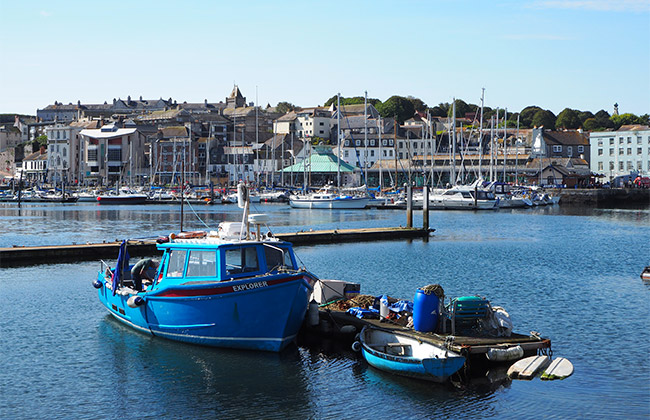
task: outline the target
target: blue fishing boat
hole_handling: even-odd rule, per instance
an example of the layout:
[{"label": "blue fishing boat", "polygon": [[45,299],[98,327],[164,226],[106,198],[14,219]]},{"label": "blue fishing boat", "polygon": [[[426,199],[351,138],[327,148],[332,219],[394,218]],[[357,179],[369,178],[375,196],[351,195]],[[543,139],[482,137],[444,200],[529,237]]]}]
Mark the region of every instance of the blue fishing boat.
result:
[{"label": "blue fishing boat", "polygon": [[359,344],[355,343],[356,347],[360,345],[363,356],[370,365],[378,369],[394,374],[436,382],[442,382],[461,369],[465,362],[465,358],[459,354],[442,347],[420,340],[412,334],[405,334],[398,331],[380,329],[365,326],[359,336]]},{"label": "blue fishing boat", "polygon": [[[299,268],[291,244],[277,239],[270,233],[262,234],[260,227],[265,221],[263,215],[248,215],[246,206],[243,223],[223,222],[215,232],[182,232],[176,235],[170,234],[168,242],[157,245],[163,255],[152,282],[142,291],[135,290],[131,281],[126,244],[122,244],[116,267],[106,269],[102,267],[94,284],[101,302],[115,318],[139,331],[174,340],[210,346],[273,351],[280,351],[294,340],[302,324],[308,305],[308,299],[317,278],[309,272]],[[250,224],[257,228],[250,232]]]}]

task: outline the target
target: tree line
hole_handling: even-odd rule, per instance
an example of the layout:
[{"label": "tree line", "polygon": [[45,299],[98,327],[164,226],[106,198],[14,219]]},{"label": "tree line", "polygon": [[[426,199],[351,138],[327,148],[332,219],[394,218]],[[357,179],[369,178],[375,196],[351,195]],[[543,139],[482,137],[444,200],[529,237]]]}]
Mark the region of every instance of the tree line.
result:
[{"label": "tree line", "polygon": [[[556,116],[552,111],[534,105],[526,107],[519,112],[508,113],[505,123],[507,127],[516,127],[519,118],[519,128],[527,128],[542,127],[553,129],[582,129],[586,131],[601,131],[611,129],[616,130],[623,125],[633,124],[650,125],[650,115],[644,114],[640,116],[630,113],[612,115],[603,109],[595,113],[566,108]],[[421,99],[410,96],[393,95],[384,102],[376,98],[368,98],[367,102],[373,105],[383,118],[395,118],[400,124],[413,117],[416,112],[429,112],[430,116],[441,117],[451,117],[453,104],[446,102],[430,107]],[[479,121],[480,115],[480,106],[456,98],[455,103],[457,119],[472,115],[472,120]],[[364,97],[340,97],[341,105],[364,104]],[[483,114],[484,126],[497,114],[497,110],[489,107],[483,107]],[[280,102],[276,109],[284,113],[300,108],[288,102]],[[335,94],[324,103],[325,108],[338,101]],[[503,127],[504,109],[499,109],[499,127]]]}]

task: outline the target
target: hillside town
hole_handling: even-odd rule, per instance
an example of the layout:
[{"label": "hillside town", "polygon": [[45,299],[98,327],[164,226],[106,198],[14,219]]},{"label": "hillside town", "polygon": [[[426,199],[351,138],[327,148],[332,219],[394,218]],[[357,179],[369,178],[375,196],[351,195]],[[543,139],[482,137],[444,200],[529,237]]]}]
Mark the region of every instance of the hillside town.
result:
[{"label": "hillside town", "polygon": [[328,106],[296,108],[288,111],[278,106],[260,106],[246,100],[237,85],[223,102],[184,103],[173,99],[116,98],[102,104],[54,103],[37,110],[35,118],[16,116],[14,122],[0,126],[0,175],[5,186],[17,179],[28,185],[37,184],[110,187],[117,185],[141,186],[189,184],[228,187],[242,180],[254,186],[315,186],[337,183],[341,185],[389,188],[404,185],[444,185],[471,182],[478,178],[525,185],[576,187],[622,185],[650,175],[650,127],[643,125],[627,125],[605,131],[553,130],[541,127],[525,128],[505,126],[505,111],[482,121],[478,113],[468,113],[463,117],[441,117],[418,111],[402,122],[392,118],[383,118],[371,102],[341,106],[336,100]]}]

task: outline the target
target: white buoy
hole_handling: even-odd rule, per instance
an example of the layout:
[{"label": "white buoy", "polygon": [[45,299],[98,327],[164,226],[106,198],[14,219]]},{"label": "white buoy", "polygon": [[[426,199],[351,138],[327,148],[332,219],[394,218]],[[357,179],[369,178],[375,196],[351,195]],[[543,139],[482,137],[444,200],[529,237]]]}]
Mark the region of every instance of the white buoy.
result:
[{"label": "white buoy", "polygon": [[317,302],[313,299],[309,304],[308,311],[308,315],[309,325],[313,327],[317,326],[319,323],[319,311]]}]

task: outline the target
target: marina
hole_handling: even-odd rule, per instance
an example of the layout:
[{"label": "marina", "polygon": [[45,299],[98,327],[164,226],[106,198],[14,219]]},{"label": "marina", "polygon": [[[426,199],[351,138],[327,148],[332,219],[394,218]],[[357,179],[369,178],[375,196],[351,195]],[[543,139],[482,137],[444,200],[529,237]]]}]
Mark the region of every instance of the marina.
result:
[{"label": "marina", "polygon": [[[0,268],[0,302],[4,309],[3,331],[7,364],[0,379],[13,385],[4,395],[0,412],[4,418],[21,417],[9,402],[20,398],[22,410],[47,415],[42,399],[57,400],[70,416],[83,417],[88,413],[102,417],[129,413],[137,405],[140,416],[164,415],[202,418],[215,417],[215,405],[222,417],[364,417],[379,407],[383,416],[406,415],[412,418],[427,418],[434,412],[441,416],[472,418],[523,416],[534,417],[544,410],[550,397],[571,401],[556,408],[558,417],[581,416],[619,418],[644,417],[648,402],[648,344],[636,332],[645,328],[649,316],[645,302],[650,289],[638,276],[648,262],[628,250],[648,246],[650,219],[649,209],[584,209],[561,205],[490,212],[445,211],[432,213],[431,224],[437,228],[430,240],[376,241],[297,246],[296,258],[318,276],[361,284],[362,294],[413,297],[417,288],[433,282],[441,284],[448,296],[479,295],[489,297],[492,304],[506,308],[522,341],[532,341],[529,331],[536,331],[551,340],[555,358],[569,358],[576,371],[563,381],[513,381],[507,377],[507,364],[476,371],[464,381],[439,384],[389,374],[373,367],[344,340],[307,334],[277,355],[190,345],[144,335],[115,321],[98,302],[90,282],[101,265],[96,260]],[[166,205],[29,204],[20,209],[5,202],[0,207],[5,232],[0,237],[0,246],[10,247],[17,242],[30,246],[104,240],[151,235],[165,235],[178,230],[179,214]],[[343,210],[333,211],[292,209],[285,205],[257,205],[254,210],[267,213],[278,234],[305,230],[305,226],[318,230],[364,229],[406,225],[405,212],[396,210]],[[124,390],[153,385],[157,391],[146,406],[127,394],[117,407],[108,403],[112,398],[96,390],[117,387]],[[210,226],[240,217],[240,209],[233,205],[196,207],[197,215]],[[339,311],[320,309],[322,318],[332,316],[342,324],[390,326],[378,320],[365,321]],[[611,362],[619,346],[603,346],[595,352],[593,343],[628,342],[628,357]],[[591,245],[588,254],[608,257],[565,258],[587,240]],[[605,302],[626,301],[625,322],[620,321],[621,311],[603,310]],[[205,229],[192,214],[185,214],[187,230]],[[486,358],[487,347],[468,342],[476,353],[471,359]],[[191,396],[202,395],[189,411],[183,401]],[[73,385],[83,390],[73,397],[62,390]],[[251,394],[262,404],[246,408]],[[341,395],[354,402],[341,404]],[[71,307],[65,296],[75,296]],[[618,392],[610,392],[614,380]],[[50,318],[44,325],[40,315]],[[27,378],[39,377],[37,384]]]}]

